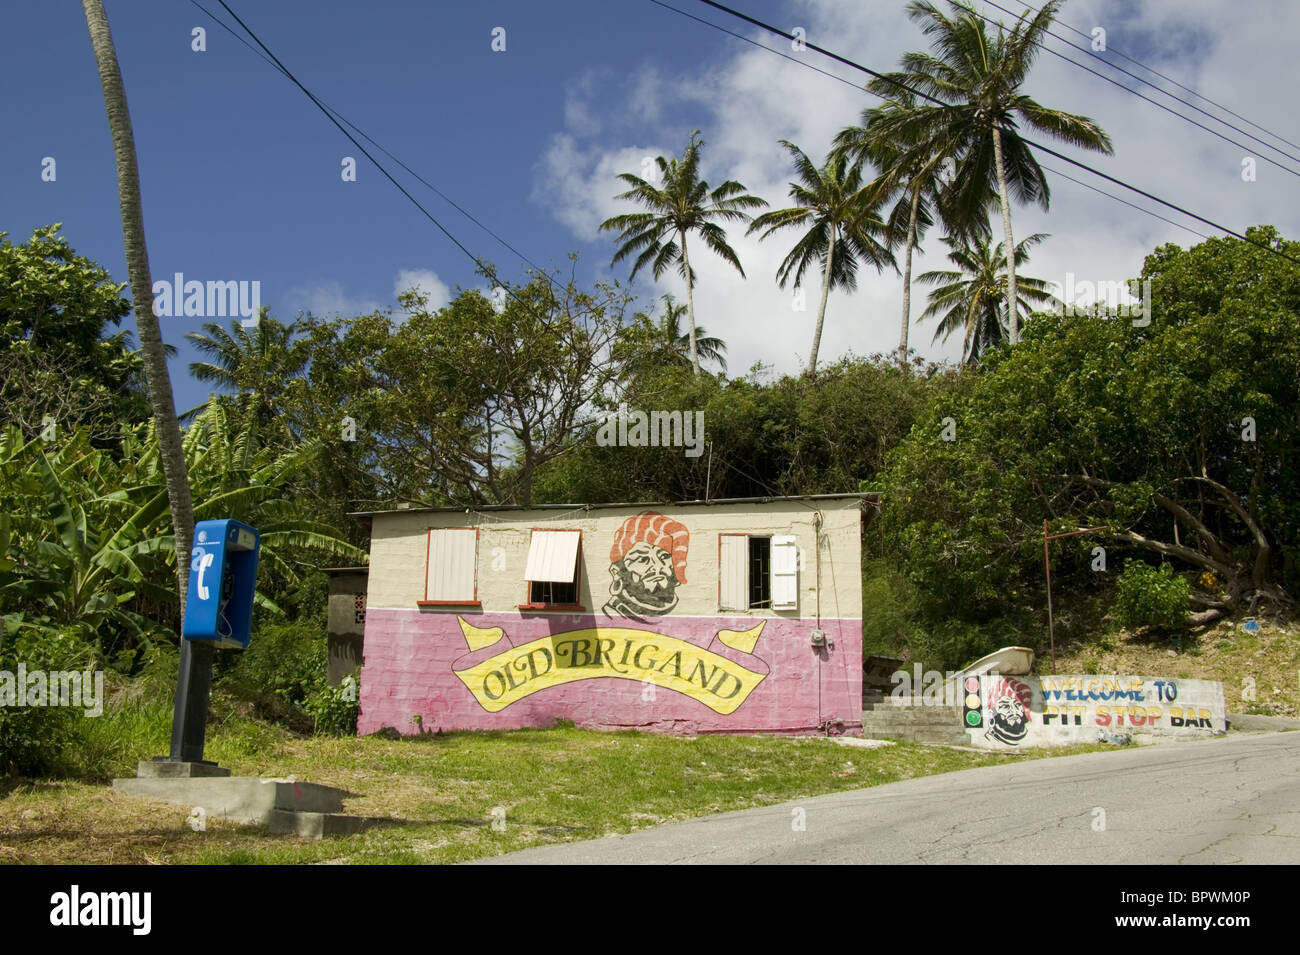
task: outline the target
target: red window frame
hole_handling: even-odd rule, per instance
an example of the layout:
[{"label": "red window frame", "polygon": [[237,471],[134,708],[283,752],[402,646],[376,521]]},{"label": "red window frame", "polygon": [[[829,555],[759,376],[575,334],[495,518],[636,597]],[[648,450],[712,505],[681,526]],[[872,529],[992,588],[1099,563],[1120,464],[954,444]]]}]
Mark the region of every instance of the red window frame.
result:
[{"label": "red window frame", "polygon": [[[418,607],[482,607],[477,595],[478,559],[480,528],[475,526],[435,527],[431,526],[426,528],[426,558],[424,599],[416,601]],[[428,581],[429,561],[431,554],[431,538],[429,533],[434,530],[475,530],[474,585],[473,599],[467,601],[459,600],[428,600]]]}]

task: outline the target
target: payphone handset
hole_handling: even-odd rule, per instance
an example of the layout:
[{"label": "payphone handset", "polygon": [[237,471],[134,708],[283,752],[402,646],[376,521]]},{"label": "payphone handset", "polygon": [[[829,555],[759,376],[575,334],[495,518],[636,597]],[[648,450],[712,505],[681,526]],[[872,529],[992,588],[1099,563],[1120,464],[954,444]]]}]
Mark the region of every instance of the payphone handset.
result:
[{"label": "payphone handset", "polygon": [[205,601],[210,599],[210,591],[205,578],[215,559],[215,554],[209,552],[205,552],[200,556],[197,571],[198,574],[196,588],[199,599]]}]

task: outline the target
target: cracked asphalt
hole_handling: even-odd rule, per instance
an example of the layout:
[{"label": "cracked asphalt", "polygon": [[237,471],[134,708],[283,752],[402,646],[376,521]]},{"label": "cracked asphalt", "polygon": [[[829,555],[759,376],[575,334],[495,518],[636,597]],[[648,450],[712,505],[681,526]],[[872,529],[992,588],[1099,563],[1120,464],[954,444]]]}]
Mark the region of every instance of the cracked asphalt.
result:
[{"label": "cracked asphalt", "polygon": [[482,864],[951,864],[955,863],[1008,864],[1257,864],[1300,863],[1300,732],[1232,735],[1220,739],[1163,744],[968,770],[697,819],[606,838],[530,849],[478,862]]}]

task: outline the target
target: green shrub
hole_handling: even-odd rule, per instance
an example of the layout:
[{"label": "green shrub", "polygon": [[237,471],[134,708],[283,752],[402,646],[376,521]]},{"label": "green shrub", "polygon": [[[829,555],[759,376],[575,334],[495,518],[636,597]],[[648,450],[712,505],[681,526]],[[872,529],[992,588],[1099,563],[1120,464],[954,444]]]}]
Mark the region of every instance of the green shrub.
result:
[{"label": "green shrub", "polygon": [[863,572],[862,607],[863,655],[901,655],[910,644],[916,626],[913,588],[907,580],[888,560],[875,559],[866,562]]},{"label": "green shrub", "polygon": [[1148,627],[1154,630],[1172,630],[1185,626],[1191,589],[1187,580],[1174,574],[1171,566],[1165,562],[1158,569],[1136,560],[1129,560],[1117,584],[1115,603],[1112,610],[1122,626],[1129,628]]},{"label": "green shrub", "polygon": [[[65,771],[75,735],[75,721],[86,719],[83,710],[74,706],[28,706],[0,705],[0,774],[31,776],[57,775]],[[15,694],[19,663],[29,674],[35,671],[82,671],[95,666],[93,652],[74,630],[54,632],[24,626],[0,637],[0,670],[6,674],[6,682],[13,681]]]},{"label": "green shrub", "polygon": [[1038,638],[1032,632],[1033,624],[1009,613],[983,620],[973,620],[962,617],[936,615],[926,602],[924,593],[889,560],[873,559],[865,562],[863,576],[863,653],[897,656],[931,669],[955,670],[1001,647],[1026,644],[1037,649]]},{"label": "green shrub", "polygon": [[241,651],[219,653],[220,668],[224,671],[219,682],[221,688],[235,698],[252,704],[254,715],[302,732],[310,732],[313,719],[304,707],[308,699],[325,685],[328,660],[328,646],[323,623],[311,619],[294,622],[276,621],[261,625],[251,639],[249,648]]},{"label": "green shrub", "polygon": [[306,700],[305,708],[314,720],[317,734],[340,736],[355,736],[357,724],[359,692],[359,678],[354,676],[337,687],[322,685]]}]

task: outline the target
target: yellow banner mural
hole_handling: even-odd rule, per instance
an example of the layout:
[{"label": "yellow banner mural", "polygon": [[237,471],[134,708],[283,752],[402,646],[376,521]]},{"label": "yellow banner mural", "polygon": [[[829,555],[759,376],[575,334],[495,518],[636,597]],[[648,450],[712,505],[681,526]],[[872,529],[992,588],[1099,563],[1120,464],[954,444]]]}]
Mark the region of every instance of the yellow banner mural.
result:
[{"label": "yellow banner mural", "polygon": [[[608,677],[650,683],[694,698],[723,716],[733,713],[768,675],[764,661],[754,658],[760,673],[692,643],[653,631],[622,628],[590,628],[549,635],[505,650],[464,669],[452,669],[483,708],[494,713],[540,690],[580,680]],[[751,655],[766,621],[747,631],[720,630],[714,637],[726,646]],[[478,628],[457,617],[471,651],[485,649],[504,639],[502,628]]]}]

